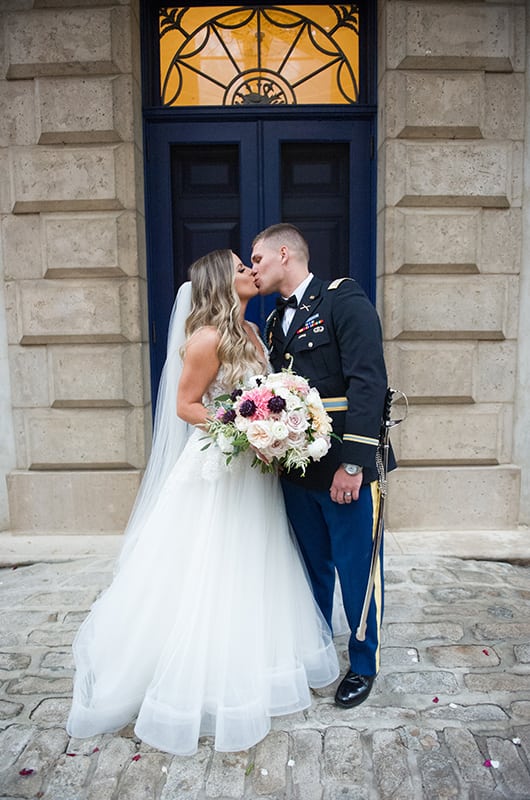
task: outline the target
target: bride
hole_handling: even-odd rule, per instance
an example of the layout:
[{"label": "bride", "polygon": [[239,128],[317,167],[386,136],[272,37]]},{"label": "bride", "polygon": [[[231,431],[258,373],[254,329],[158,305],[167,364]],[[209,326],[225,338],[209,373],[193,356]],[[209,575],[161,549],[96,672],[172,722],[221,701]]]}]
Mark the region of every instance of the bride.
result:
[{"label": "bride", "polygon": [[331,634],[314,601],[299,556],[291,539],[278,478],[251,468],[251,454],[242,453],[227,466],[216,445],[208,446],[204,428],[213,398],[232,389],[249,376],[269,371],[266,352],[255,326],[243,319],[247,303],[257,292],[250,270],[230,250],[217,250],[196,261],[190,269],[191,282],[181,287],[172,313],[167,356],[159,390],[152,453],[128,526],[113,582],[94,605],[73,641],[76,669],[73,702],[66,728],[71,736],[84,737],[118,730],[136,718],[135,733],[148,745],[178,755],[193,755],[201,735],[213,735],[217,751],[237,751],[251,747],[268,734],[271,716],[289,714],[306,708],[311,704],[309,687],[323,687],[337,679],[338,665]]}]

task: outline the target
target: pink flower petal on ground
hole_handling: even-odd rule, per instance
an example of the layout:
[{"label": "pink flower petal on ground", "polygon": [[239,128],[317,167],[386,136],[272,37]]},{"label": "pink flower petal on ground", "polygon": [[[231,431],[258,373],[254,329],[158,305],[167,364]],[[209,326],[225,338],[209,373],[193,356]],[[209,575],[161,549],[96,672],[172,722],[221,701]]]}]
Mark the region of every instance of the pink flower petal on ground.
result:
[{"label": "pink flower petal on ground", "polygon": [[99,747],[95,747],[92,752],[92,753],[96,753],[100,751],[100,748]]},{"label": "pink flower petal on ground", "polygon": [[77,755],[77,753],[66,753],[66,756],[71,757],[76,757]]},{"label": "pink flower petal on ground", "polygon": [[435,696],[432,701],[433,703],[437,703],[439,702],[439,698],[436,696]]},{"label": "pink flower petal on ground", "polygon": [[488,656],[490,655],[488,650],[487,649],[483,649],[482,652],[484,655]]},{"label": "pink flower petal on ground", "polygon": [[23,776],[24,777],[32,775],[34,772],[34,770],[32,769],[25,768],[19,771],[19,775]]},{"label": "pink flower petal on ground", "polygon": [[136,755],[132,757],[132,761],[139,761],[141,759],[141,755],[140,754],[136,754]]},{"label": "pink flower petal on ground", "polygon": [[484,766],[489,768],[490,767],[492,766],[492,763],[490,759],[486,759],[483,763]]}]

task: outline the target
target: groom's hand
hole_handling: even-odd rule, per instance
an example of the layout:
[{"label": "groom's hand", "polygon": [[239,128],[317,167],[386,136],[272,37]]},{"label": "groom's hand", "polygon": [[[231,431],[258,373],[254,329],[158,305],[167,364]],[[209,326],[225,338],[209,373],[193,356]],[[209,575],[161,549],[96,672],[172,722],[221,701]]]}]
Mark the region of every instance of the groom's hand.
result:
[{"label": "groom's hand", "polygon": [[330,488],[330,496],[333,501],[342,504],[348,504],[358,499],[363,477],[362,471],[356,475],[352,476],[347,473],[341,466],[336,471],[334,475],[332,484]]}]

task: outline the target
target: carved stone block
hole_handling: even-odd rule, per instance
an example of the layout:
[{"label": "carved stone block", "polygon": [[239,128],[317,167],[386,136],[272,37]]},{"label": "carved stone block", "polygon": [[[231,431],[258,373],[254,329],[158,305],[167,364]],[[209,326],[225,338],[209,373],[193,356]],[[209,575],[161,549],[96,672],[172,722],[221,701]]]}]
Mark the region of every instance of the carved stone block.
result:
[{"label": "carved stone block", "polygon": [[411,2],[407,0],[398,0],[386,4],[387,66],[392,69],[430,69],[487,70],[495,72],[524,71],[524,8],[511,4],[472,2]]},{"label": "carved stone block", "polygon": [[103,344],[99,345],[53,345],[48,348],[49,356],[51,405],[56,408],[65,407],[101,407],[140,406],[144,404],[143,380],[142,345]]},{"label": "carved stone block", "polygon": [[35,9],[7,14],[6,24],[7,32],[7,78],[31,78],[41,76],[104,74],[131,71],[130,37],[123,34],[130,26],[130,12],[128,8],[61,8]]},{"label": "carved stone block", "polygon": [[384,304],[384,329],[386,338],[409,339],[485,339],[496,340],[517,338],[517,322],[512,312],[518,302],[518,280],[509,276],[493,276],[470,275],[455,276],[418,275],[414,276],[404,275],[400,276],[390,276],[385,279]]},{"label": "carved stone block", "polygon": [[522,169],[521,156],[516,144],[504,142],[475,141],[465,142],[425,142],[395,140],[385,143],[385,199],[387,205],[422,206],[478,206],[502,208],[520,204]]},{"label": "carved stone block", "polygon": [[141,474],[138,470],[100,470],[83,472],[69,471],[38,472],[14,471],[7,477],[12,530],[16,533],[56,534],[61,533],[87,533],[118,534],[124,531],[138,488]]},{"label": "carved stone block", "polygon": [[89,277],[134,275],[137,269],[136,215],[132,212],[124,212],[91,212],[55,214],[42,214],[42,246],[44,254],[46,277]]},{"label": "carved stone block", "polygon": [[402,467],[390,476],[387,525],[390,530],[496,530],[500,531],[517,527],[520,484],[520,470],[513,466],[499,466],[463,467]]},{"label": "carved stone block", "polygon": [[101,279],[97,281],[64,279],[14,282],[6,285],[6,293],[9,297],[8,310],[8,322],[11,343],[38,344],[75,342],[80,343],[138,341],[142,339],[139,283],[134,280],[117,281],[110,279]]},{"label": "carved stone block", "polygon": [[63,143],[106,142],[123,140],[131,141],[133,137],[132,124],[132,116],[131,77],[126,75],[115,77],[92,77],[44,78],[36,80],[36,91],[38,108],[39,136],[39,143]]},{"label": "carved stone block", "polygon": [[14,212],[19,213],[66,210],[117,209],[134,206],[135,179],[132,160],[132,145],[123,144],[116,146],[86,147],[55,147],[45,146],[12,148],[11,155],[12,178],[14,189]]},{"label": "carved stone block", "polygon": [[20,468],[33,470],[60,469],[117,469],[142,468],[145,463],[143,409],[111,408],[85,409],[33,409],[16,413],[17,423],[16,430],[18,462]]}]

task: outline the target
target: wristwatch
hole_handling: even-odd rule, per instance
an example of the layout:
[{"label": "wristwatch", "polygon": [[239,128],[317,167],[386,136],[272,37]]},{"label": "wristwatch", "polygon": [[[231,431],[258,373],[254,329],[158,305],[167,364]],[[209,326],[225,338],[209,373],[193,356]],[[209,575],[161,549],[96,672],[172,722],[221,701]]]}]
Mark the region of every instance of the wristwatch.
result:
[{"label": "wristwatch", "polygon": [[363,467],[359,465],[347,463],[342,463],[342,466],[347,473],[349,475],[353,476],[358,474],[363,471]]}]

